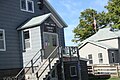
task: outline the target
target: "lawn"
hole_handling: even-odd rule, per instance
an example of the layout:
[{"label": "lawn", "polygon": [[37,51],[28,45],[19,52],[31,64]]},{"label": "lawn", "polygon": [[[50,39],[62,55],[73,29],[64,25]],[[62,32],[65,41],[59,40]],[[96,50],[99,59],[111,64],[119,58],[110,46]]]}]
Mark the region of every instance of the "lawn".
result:
[{"label": "lawn", "polygon": [[120,80],[120,78],[112,78],[110,79],[106,79],[109,80]]},{"label": "lawn", "polygon": [[120,78],[111,78],[109,79],[92,79],[95,80],[120,80]]}]

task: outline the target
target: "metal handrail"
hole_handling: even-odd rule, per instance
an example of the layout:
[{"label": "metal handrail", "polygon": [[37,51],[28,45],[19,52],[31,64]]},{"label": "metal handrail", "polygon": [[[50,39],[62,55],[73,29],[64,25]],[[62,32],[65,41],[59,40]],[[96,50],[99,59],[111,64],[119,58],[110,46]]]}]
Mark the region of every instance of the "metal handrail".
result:
[{"label": "metal handrail", "polygon": [[[33,57],[26,65],[25,67],[21,69],[19,73],[15,76],[15,79],[19,78],[18,77],[25,69],[31,62],[36,56],[39,52],[43,50],[44,49],[41,49],[38,51],[37,52]],[[26,74],[28,72],[31,67],[29,67],[29,69],[24,73]],[[33,63],[34,64],[36,61]],[[38,60],[37,58],[36,60]],[[42,54],[42,53],[41,52],[41,54]],[[40,56],[41,56],[41,55],[40,54]],[[39,58],[39,57],[38,56],[38,58]]]},{"label": "metal handrail", "polygon": [[[59,47],[58,45],[51,53],[47,58],[43,64],[41,66],[36,73],[36,74],[40,71],[43,66],[47,61],[48,60],[49,60],[52,55]],[[56,56],[57,54],[57,52],[53,58],[49,63],[44,69],[38,77],[38,78],[42,75],[49,65],[54,59]]]},{"label": "metal handrail", "polygon": [[47,58],[45,61],[38,70],[39,71],[42,67],[44,65],[54,52],[54,50],[55,52],[58,47],[59,46],[57,46]]}]

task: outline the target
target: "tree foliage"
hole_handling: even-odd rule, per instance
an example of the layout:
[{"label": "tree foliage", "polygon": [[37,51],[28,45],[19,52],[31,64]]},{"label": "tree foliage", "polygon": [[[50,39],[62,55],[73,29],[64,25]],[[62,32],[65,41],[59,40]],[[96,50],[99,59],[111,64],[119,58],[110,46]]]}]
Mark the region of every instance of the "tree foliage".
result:
[{"label": "tree foliage", "polygon": [[110,23],[111,22],[114,24],[113,27],[120,29],[120,0],[109,0],[108,5],[104,7],[108,10],[108,15],[106,16],[109,16]]},{"label": "tree foliage", "polygon": [[94,29],[93,28],[93,13],[95,17],[97,14],[97,12],[95,10],[91,9],[86,9],[85,11],[81,12],[80,18],[80,22],[76,28],[74,28],[73,32],[75,33],[74,38],[76,39],[73,39],[73,42],[76,42],[81,41],[87,38],[88,37],[89,37],[95,33]]},{"label": "tree foliage", "polygon": [[103,11],[103,12],[98,13],[98,12],[92,9],[87,9],[82,12],[81,12],[79,20],[79,23],[77,27],[75,27],[73,31],[74,35],[74,39],[72,41],[77,43],[82,41],[96,33],[96,31],[95,31],[93,26],[94,18],[96,19],[97,27],[97,29],[106,27],[108,24],[113,23],[113,27],[118,28],[120,29],[120,0],[109,0],[108,3],[108,5],[104,7],[109,11],[107,13]]}]

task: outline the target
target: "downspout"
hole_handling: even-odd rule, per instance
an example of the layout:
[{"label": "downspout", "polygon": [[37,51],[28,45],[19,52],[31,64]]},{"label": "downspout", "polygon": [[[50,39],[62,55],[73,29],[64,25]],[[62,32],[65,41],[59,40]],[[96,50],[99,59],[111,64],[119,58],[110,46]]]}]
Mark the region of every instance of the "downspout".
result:
[{"label": "downspout", "polygon": [[120,37],[118,37],[118,57],[119,61],[118,59],[119,62],[118,62],[120,65]]}]

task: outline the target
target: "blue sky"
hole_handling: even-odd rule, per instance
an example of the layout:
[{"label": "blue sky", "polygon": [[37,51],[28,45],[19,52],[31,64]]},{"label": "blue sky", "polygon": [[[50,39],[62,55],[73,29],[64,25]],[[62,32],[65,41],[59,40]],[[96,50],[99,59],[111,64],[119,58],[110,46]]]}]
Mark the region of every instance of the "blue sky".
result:
[{"label": "blue sky", "polygon": [[108,0],[48,0],[53,7],[62,18],[68,25],[67,29],[66,27],[65,30],[65,41],[67,46],[72,46],[77,44],[74,43],[70,41],[72,40],[74,36],[73,32],[72,32],[74,28],[78,25],[79,22],[80,12],[86,10],[84,9],[91,8],[97,10],[99,12],[104,11],[102,10],[106,11],[107,10],[103,7],[106,5],[107,5]]}]

